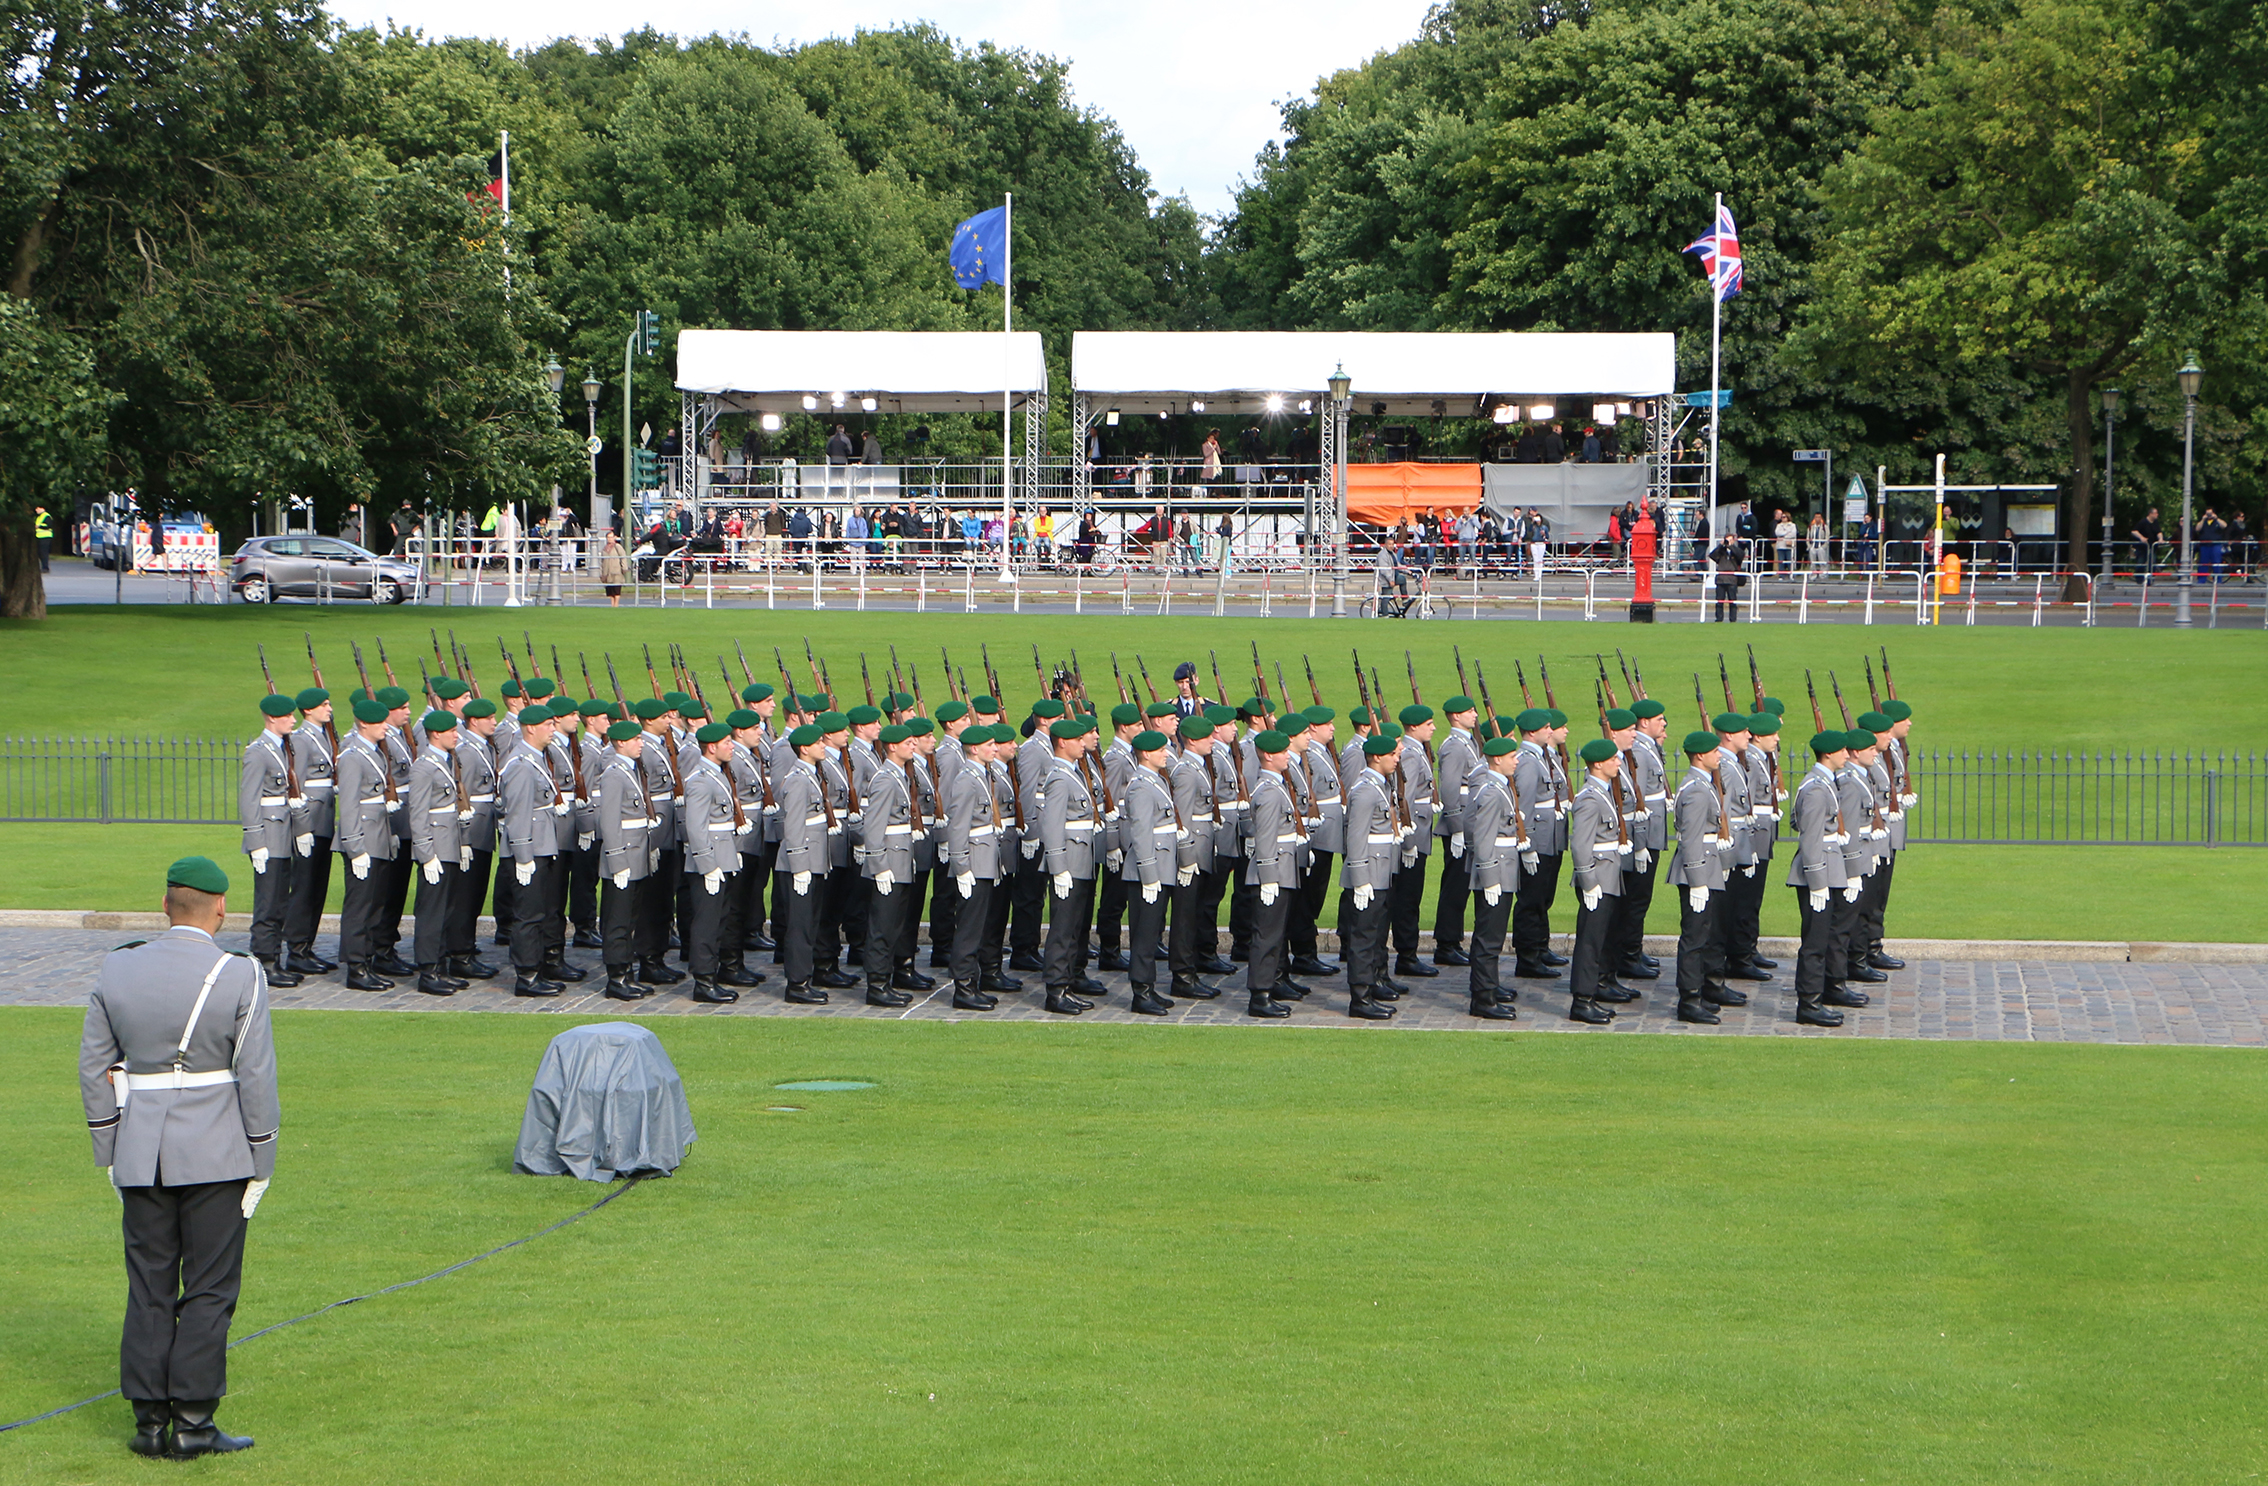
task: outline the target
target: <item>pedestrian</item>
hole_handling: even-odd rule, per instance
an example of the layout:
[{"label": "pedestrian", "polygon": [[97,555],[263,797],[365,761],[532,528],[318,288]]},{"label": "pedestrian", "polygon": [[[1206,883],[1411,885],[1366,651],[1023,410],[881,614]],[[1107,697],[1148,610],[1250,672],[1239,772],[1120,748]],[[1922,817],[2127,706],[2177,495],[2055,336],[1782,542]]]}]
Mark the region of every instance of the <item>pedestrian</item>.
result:
[{"label": "pedestrian", "polygon": [[1250,791],[1252,826],[1246,876],[1254,891],[1251,936],[1247,956],[1248,1017],[1279,1020],[1289,1015],[1289,1008],[1273,996],[1284,983],[1289,920],[1305,863],[1307,823],[1291,793],[1289,778],[1291,743],[1286,733],[1272,728],[1252,735],[1252,746],[1258,770]]},{"label": "pedestrian", "polygon": [[2129,530],[2133,542],[2135,566],[2138,573],[2150,573],[2155,569],[2157,547],[2163,530],[2158,508],[2152,505],[2141,520]]},{"label": "pedestrian", "polygon": [[409,500],[405,498],[389,521],[393,537],[393,554],[397,556],[406,555],[410,538],[418,530],[420,522]]},{"label": "pedestrian", "polygon": [[1208,431],[1201,447],[1201,479],[1203,484],[1210,486],[1218,482],[1223,470],[1222,454],[1217,431]]},{"label": "pedestrian", "polygon": [[825,461],[830,466],[847,466],[853,462],[854,446],[845,425],[836,423],[825,446]]},{"label": "pedestrian", "polygon": [[1549,709],[1529,707],[1514,718],[1514,729],[1521,735],[1512,790],[1527,818],[1512,929],[1517,978],[1556,979],[1567,959],[1551,949],[1549,915],[1556,899],[1560,866],[1567,850],[1567,782],[1553,751],[1562,740]]},{"label": "pedestrian", "polygon": [[[365,526],[364,509],[360,503],[351,503],[342,520],[339,533],[341,540],[358,547],[366,545],[364,531]],[[494,509],[493,504],[490,509],[492,518]]]},{"label": "pedestrian", "polygon": [[1222,511],[1215,526],[1217,570],[1224,579],[1230,576],[1231,570],[1234,527],[1230,513]]},{"label": "pedestrian", "polygon": [[1725,787],[1724,753],[1718,732],[1698,729],[1683,739],[1690,765],[1676,792],[1677,853],[1668,880],[1683,891],[1676,965],[1677,1019],[1707,1025],[1721,1022],[1716,1006],[1745,1004],[1746,996],[1728,987],[1723,918],[1726,912],[1726,892],[1739,844]]},{"label": "pedestrian", "polygon": [[601,584],[611,607],[619,607],[621,592],[627,577],[628,566],[615,530],[611,526],[606,529],[598,568]]},{"label": "pedestrian", "polygon": [[1566,462],[1566,444],[1562,424],[1553,421],[1541,439],[1540,456],[1542,463],[1556,465]]},{"label": "pedestrian", "polygon": [[1747,582],[1746,574],[1741,571],[1742,547],[1729,535],[1720,539],[1709,551],[1706,559],[1711,571],[1710,580],[1714,588],[1715,622],[1737,622],[1739,618],[1739,589]]},{"label": "pedestrian", "polygon": [[1587,425],[1583,431],[1580,459],[1585,463],[1602,463],[1603,455],[1602,444],[1596,427]]},{"label": "pedestrian", "polygon": [[1774,553],[1774,569],[1776,573],[1792,573],[1795,568],[1795,553],[1798,528],[1785,509],[1775,512],[1773,531]]},{"label": "pedestrian", "polygon": [[1097,847],[1102,825],[1102,808],[1077,762],[1086,755],[1091,724],[1085,720],[1059,716],[1046,729],[1052,751],[1039,787],[1037,823],[1045,876],[1051,887],[1051,905],[1043,954],[1046,1011],[1076,1016],[1094,1004],[1076,993],[1083,976],[1085,948],[1093,914]]},{"label": "pedestrian", "polygon": [[1824,515],[1815,512],[1805,533],[1810,570],[1815,573],[1827,572],[1829,558],[1830,531]]},{"label": "pedestrian", "polygon": [[1462,827],[1466,844],[1463,854],[1472,898],[1473,926],[1469,956],[1468,1013],[1489,1020],[1515,1020],[1514,993],[1501,982],[1501,958],[1520,873],[1519,859],[1526,846],[1523,820],[1510,790],[1519,745],[1507,736],[1490,736],[1481,744],[1478,760],[1465,776]]},{"label": "pedestrian", "polygon": [[183,1459],[250,1448],[254,1440],[221,1432],[213,1415],[226,1390],[227,1333],[240,1294],[246,1229],[274,1175],[280,1112],[266,982],[258,963],[222,952],[214,940],[226,917],[227,876],[207,857],[186,857],[168,868],[163,904],[169,927],[156,939],[115,950],[103,961],[84,1021],[79,1073],[94,1158],[119,1196],[129,1290],[120,1346],[120,1388],[133,1410],[137,1430],[128,1447],[142,1456]]},{"label": "pedestrian", "polygon": [[1533,575],[1539,582],[1542,578],[1545,558],[1551,536],[1551,526],[1539,508],[1530,507],[1527,514],[1525,536],[1531,560]]}]

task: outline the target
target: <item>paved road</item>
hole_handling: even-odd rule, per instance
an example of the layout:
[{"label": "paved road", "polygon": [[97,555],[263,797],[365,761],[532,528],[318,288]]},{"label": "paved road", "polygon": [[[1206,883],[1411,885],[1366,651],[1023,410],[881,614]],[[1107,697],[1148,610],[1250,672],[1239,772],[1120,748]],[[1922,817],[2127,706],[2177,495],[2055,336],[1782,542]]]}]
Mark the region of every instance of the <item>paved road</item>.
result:
[{"label": "paved road", "polygon": [[[1967,1040],[2268,1046],[2268,965],[2028,961],[1920,961],[1874,989],[1874,1005],[1849,1013],[1843,1030],[1797,1027],[1785,981],[1754,988],[1749,1008],[1728,1012],[1722,1028],[1690,1027],[1674,1021],[1672,994],[1657,988],[1607,1030],[1567,1022],[1565,995],[1548,982],[1520,981],[1519,1022],[1484,1023],[1465,1016],[1463,986],[1451,976],[1416,982],[1400,1016],[1385,1025],[1347,1019],[1343,981],[1322,982],[1282,1027],[1496,1031],[1517,1029],[1628,1034],[1846,1036]],[[947,989],[905,1011],[869,1009],[853,993],[824,1008],[789,1007],[780,1000],[777,969],[762,964],[769,978],[732,1007],[697,1006],[678,987],[627,1007],[596,995],[597,977],[556,1000],[519,1000],[493,985],[480,985],[450,998],[430,998],[405,989],[373,994],[345,991],[336,975],[273,993],[277,1008],[625,1015],[788,1016],[877,1019],[1154,1022],[1179,1025],[1245,1024],[1241,974],[1228,979],[1218,1001],[1180,1003],[1168,1018],[1133,1017],[1124,975],[1102,976],[1111,989],[1092,1011],[1076,1019],[1050,1017],[1041,1009],[1036,977],[1025,977],[1032,990],[1006,998],[994,1013],[954,1013]],[[100,957],[134,934],[76,930],[0,929],[0,1005],[83,1005]],[[225,946],[242,951],[242,935],[229,934]],[[576,961],[595,966],[595,956],[577,952]]]}]

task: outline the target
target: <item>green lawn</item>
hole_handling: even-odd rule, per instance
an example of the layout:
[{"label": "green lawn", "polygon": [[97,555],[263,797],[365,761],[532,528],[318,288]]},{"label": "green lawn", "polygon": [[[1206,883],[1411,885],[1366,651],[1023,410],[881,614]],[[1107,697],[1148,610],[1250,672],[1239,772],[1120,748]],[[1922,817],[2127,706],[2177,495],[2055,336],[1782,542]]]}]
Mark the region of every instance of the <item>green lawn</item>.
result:
[{"label": "green lawn", "polygon": [[[2268,1088],[2244,1051],[2076,1046],[855,1023],[685,1019],[658,1025],[686,1079],[702,1137],[683,1170],[570,1229],[425,1287],[336,1312],[238,1351],[223,1422],[261,1441],[223,1471],[249,1481],[1198,1482],[2167,1482],[2242,1480],[2268,1467],[2263,1405]],[[430,1270],[536,1228],[592,1200],[593,1187],[508,1173],[525,1088],[555,1018],[288,1013],[277,1019],[287,1121],[277,1183],[252,1230],[240,1332]],[[0,1421],[76,1399],[114,1383],[120,1284],[115,1205],[88,1161],[72,1079],[77,1014],[16,1009],[0,1039],[0,1113],[16,1136],[15,1184],[0,1211],[9,1318]],[[126,1408],[113,1401],[0,1438],[0,1476],[22,1483],[140,1481],[159,1471],[126,1453]],[[831,1075],[876,1080],[866,1092],[779,1094],[775,1082]]]}]

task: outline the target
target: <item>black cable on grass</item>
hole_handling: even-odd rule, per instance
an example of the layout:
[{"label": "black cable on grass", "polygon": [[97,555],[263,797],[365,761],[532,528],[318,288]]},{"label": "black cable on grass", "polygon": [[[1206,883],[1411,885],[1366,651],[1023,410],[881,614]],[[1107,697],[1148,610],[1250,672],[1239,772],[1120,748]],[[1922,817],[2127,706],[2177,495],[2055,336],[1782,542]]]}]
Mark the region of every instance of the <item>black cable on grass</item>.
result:
[{"label": "black cable on grass", "polygon": [[[422,1277],[398,1283],[365,1294],[336,1300],[306,1314],[273,1324],[229,1342],[229,1351],[261,1336],[308,1321],[339,1308],[405,1290],[445,1276],[549,1234],[589,1216],[653,1174],[645,1173],[625,1177],[617,1186],[589,1206],[538,1231],[457,1262]],[[36,1423],[121,1395],[117,1388],[35,1416],[0,1425],[0,1434]]]}]

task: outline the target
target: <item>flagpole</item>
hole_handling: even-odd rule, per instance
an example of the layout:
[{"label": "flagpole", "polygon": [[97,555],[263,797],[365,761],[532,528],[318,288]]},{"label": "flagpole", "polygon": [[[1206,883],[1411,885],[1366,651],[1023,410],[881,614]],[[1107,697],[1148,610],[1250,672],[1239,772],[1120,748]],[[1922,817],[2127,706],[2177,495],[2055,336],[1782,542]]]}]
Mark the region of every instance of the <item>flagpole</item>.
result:
[{"label": "flagpole", "polygon": [[1004,394],[1002,416],[1003,460],[1003,543],[1001,569],[1004,579],[1012,576],[1013,492],[1013,467],[1011,433],[1011,410],[1013,394],[1012,309],[1012,192],[1004,194],[1003,246],[1003,378]]},{"label": "flagpole", "polygon": [[[1711,411],[1709,434],[1709,514],[1713,538],[1721,535],[1714,530],[1718,519],[1718,464],[1720,408],[1721,309],[1723,296],[1717,273],[1711,273],[1712,308]],[[1711,231],[1721,233],[1722,211],[1722,194],[1717,193]],[[1720,235],[1719,258],[1720,264],[1722,248]]]},{"label": "flagpole", "polygon": [[504,273],[506,291],[509,295],[511,281],[511,269],[509,263],[509,228],[511,224],[511,179],[509,155],[509,130],[499,130],[500,147],[499,152],[502,190],[501,201],[502,207]]}]

